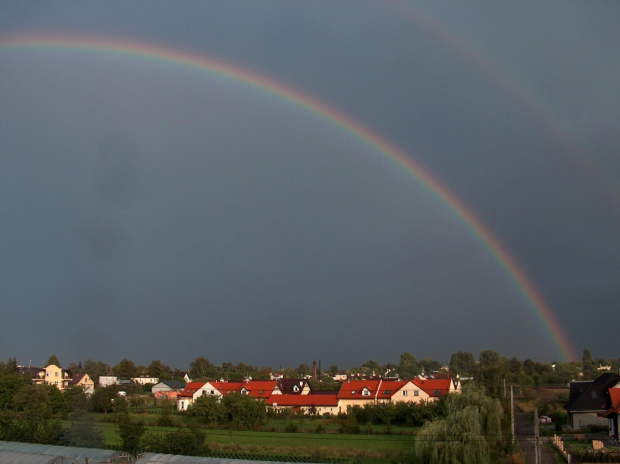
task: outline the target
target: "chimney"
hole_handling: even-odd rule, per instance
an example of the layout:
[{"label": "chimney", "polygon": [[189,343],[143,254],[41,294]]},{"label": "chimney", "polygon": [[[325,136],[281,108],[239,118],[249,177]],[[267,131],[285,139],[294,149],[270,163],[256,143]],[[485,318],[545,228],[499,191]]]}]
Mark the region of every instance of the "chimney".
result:
[{"label": "chimney", "polygon": [[312,376],[316,381],[317,377],[317,365],[316,361],[313,361],[312,374]]}]

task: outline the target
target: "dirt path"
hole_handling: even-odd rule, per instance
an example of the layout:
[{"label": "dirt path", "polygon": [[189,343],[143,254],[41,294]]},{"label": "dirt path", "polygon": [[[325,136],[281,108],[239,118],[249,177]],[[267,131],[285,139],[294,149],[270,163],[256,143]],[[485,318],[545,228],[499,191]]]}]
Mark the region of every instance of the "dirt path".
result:
[{"label": "dirt path", "polygon": [[[521,450],[525,453],[525,464],[536,464],[534,438],[534,428],[533,424],[530,424],[530,416],[527,414],[516,414],[515,419],[515,434]],[[540,447],[541,464],[556,464],[552,451],[549,451],[541,442]]]}]

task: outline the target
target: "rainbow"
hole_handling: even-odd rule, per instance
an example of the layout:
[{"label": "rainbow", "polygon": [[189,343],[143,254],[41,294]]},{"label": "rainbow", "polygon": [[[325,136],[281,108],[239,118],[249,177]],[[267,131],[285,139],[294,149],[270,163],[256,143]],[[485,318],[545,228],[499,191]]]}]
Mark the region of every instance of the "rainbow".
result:
[{"label": "rainbow", "polygon": [[430,173],[401,150],[370,129],[321,101],[293,88],[246,69],[201,55],[163,46],[118,39],[75,36],[30,35],[22,36],[0,37],[0,51],[23,50],[57,50],[126,56],[135,59],[152,60],[216,75],[274,96],[330,122],[359,141],[370,146],[405,171],[445,205],[466,227],[477,241],[485,248],[514,284],[543,327],[559,356],[565,360],[578,359],[562,327],[549,306],[521,267],[501,243],[464,203]]},{"label": "rainbow", "polygon": [[604,167],[570,132],[549,109],[542,104],[543,98],[536,97],[514,78],[505,72],[489,58],[477,49],[469,42],[436,20],[429,14],[413,3],[388,1],[386,4],[397,10],[399,17],[406,19],[480,71],[487,79],[507,96],[540,127],[544,129],[547,136],[551,137],[560,149],[561,156],[571,160],[593,179],[593,184],[595,188],[601,191],[616,214],[620,213],[620,186],[611,174],[609,169]]}]

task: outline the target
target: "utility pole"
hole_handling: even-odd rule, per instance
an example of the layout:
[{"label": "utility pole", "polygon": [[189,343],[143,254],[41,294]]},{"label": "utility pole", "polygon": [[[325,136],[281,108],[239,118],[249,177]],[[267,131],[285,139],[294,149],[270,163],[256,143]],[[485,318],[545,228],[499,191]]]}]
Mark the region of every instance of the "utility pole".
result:
[{"label": "utility pole", "polygon": [[534,413],[534,431],[535,437],[534,436],[535,457],[535,464],[541,464],[540,450],[539,433],[539,425],[538,410],[535,406]]},{"label": "utility pole", "polygon": [[515,387],[511,384],[510,390],[511,398],[511,424],[512,444],[512,448],[514,451],[515,447],[515,428],[514,407],[514,394],[513,387]]}]

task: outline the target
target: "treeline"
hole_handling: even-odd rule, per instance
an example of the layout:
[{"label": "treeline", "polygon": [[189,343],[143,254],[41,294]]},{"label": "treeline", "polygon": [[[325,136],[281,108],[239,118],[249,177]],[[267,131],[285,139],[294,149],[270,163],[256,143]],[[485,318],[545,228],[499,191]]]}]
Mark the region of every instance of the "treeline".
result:
[{"label": "treeline", "polygon": [[[498,379],[520,385],[561,385],[578,378],[593,379],[606,370],[599,370],[599,366],[608,367],[611,372],[620,372],[620,359],[608,359],[594,358],[587,348],[581,361],[542,363],[530,359],[520,360],[514,357],[509,358],[490,350],[481,351],[476,359],[473,353],[460,351],[453,354],[447,366],[432,358],[418,359],[409,352],[402,353],[397,363],[390,362],[383,364],[373,360],[369,360],[362,364],[345,370],[333,365],[317,373],[322,382],[313,382],[311,386],[315,389],[337,389],[339,385],[331,380],[337,374],[390,377],[408,379],[421,375],[449,375],[453,378],[472,378],[480,382],[489,383],[495,388]],[[147,365],[136,365],[132,360],[125,358],[113,367],[103,362],[90,359],[70,364],[64,368],[73,375],[87,373],[97,385],[100,376],[111,375],[126,379],[144,376],[155,377],[161,380],[182,380],[186,374],[193,380],[242,380],[250,377],[256,379],[268,379],[271,373],[277,373],[287,378],[305,378],[313,373],[309,365],[304,363],[294,368],[287,367],[275,370],[268,366],[258,367],[241,362],[237,364],[226,362],[216,364],[201,356],[190,363],[189,369],[172,368],[159,360],[153,360]],[[56,356],[51,355],[46,365],[53,364],[63,367]]]}]

